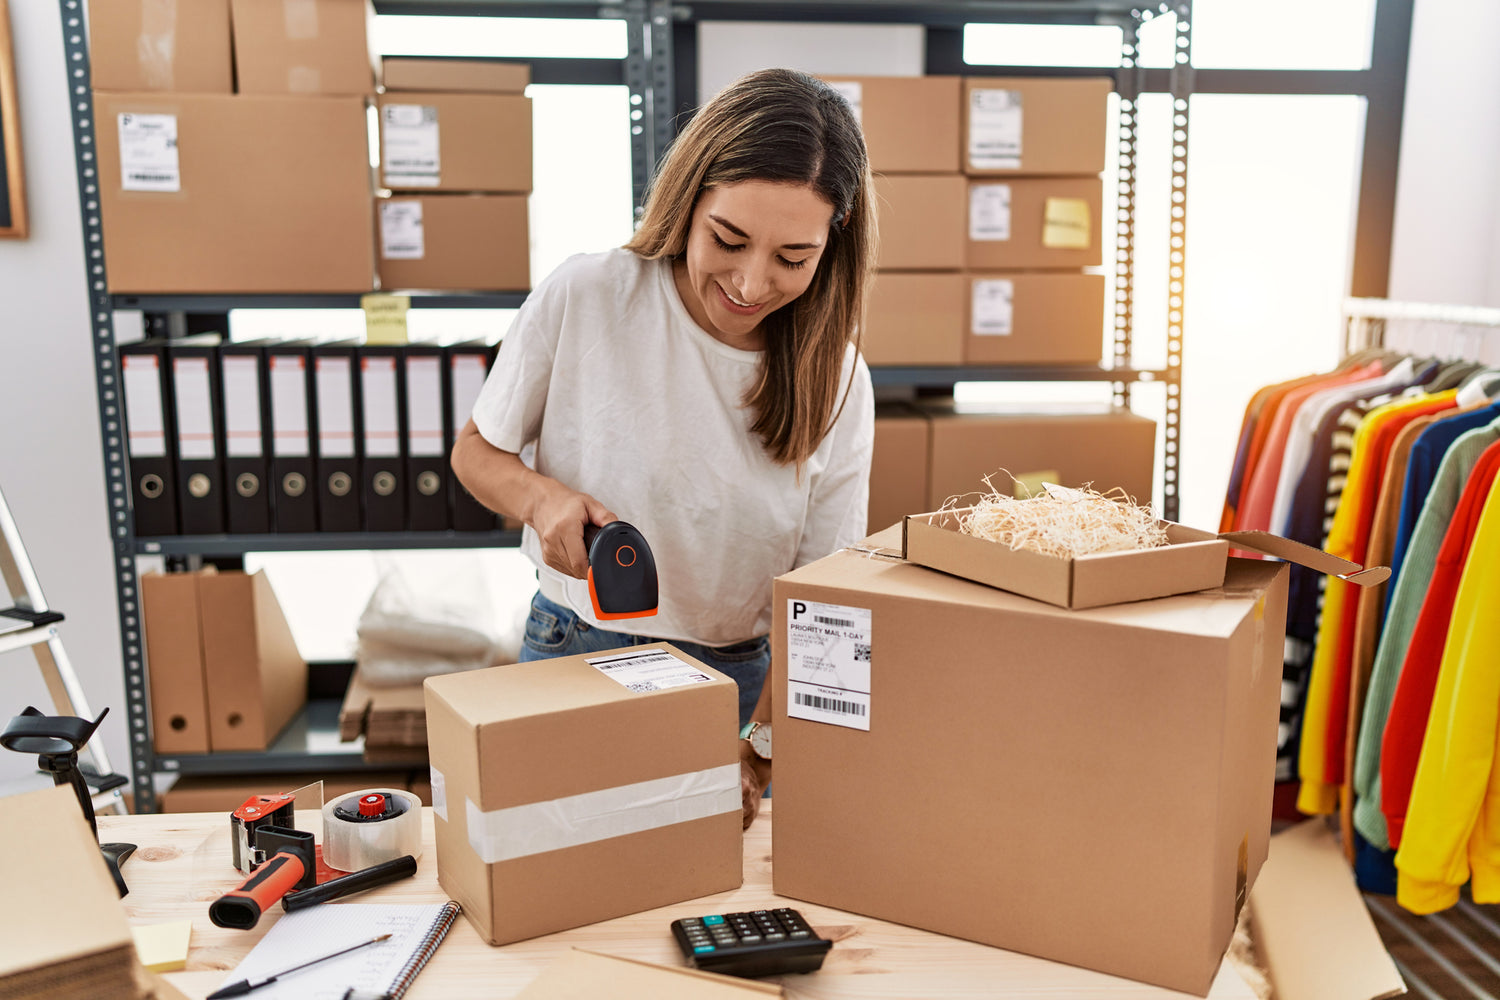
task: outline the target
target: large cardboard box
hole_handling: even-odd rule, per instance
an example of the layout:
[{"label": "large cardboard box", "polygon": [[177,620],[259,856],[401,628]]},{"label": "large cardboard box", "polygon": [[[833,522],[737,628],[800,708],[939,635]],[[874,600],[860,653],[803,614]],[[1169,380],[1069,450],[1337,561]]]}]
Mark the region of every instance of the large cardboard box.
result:
[{"label": "large cardboard box", "polygon": [[241,94],[291,94],[366,95],[375,91],[375,63],[368,36],[368,24],[374,15],[369,0],[231,0],[237,88]]},{"label": "large cardboard box", "polygon": [[167,573],[149,572],[139,578],[149,680],[153,746],[158,754],[208,753],[210,745],[198,591],[199,573]]},{"label": "large cardboard box", "polygon": [[531,64],[489,59],[386,57],[382,62],[383,84],[387,92],[437,91],[442,92],[523,93],[531,80]]},{"label": "large cardboard box", "polygon": [[1063,413],[991,412],[935,403],[926,405],[932,430],[928,511],[938,510],[952,497],[960,498],[959,506],[968,506],[986,491],[983,478],[990,475],[997,490],[1006,490],[1011,484],[1007,475],[1018,477],[1041,472],[1056,473],[1048,479],[1066,487],[1090,487],[1103,494],[1120,487],[1139,504],[1149,504],[1152,494],[1156,422],[1129,412]]},{"label": "large cardboard box", "polygon": [[1097,175],[1104,169],[1107,137],[1108,97],[1114,86],[1108,78],[965,78],[963,90],[963,170],[970,175],[1027,174]]},{"label": "large cardboard box", "polygon": [[1103,275],[1064,273],[1019,273],[989,272],[966,275],[963,362],[970,364],[1001,365],[1099,365],[1102,357],[1105,286]]},{"label": "large cardboard box", "polygon": [[376,201],[379,248],[378,272],[382,289],[473,290],[524,290],[530,288],[528,196],[520,195],[458,195],[396,196]]},{"label": "large cardboard box", "polygon": [[962,270],[965,259],[964,233],[966,182],[961,175],[913,175],[877,174],[874,181],[879,232],[878,267],[883,270]]},{"label": "large cardboard box", "polygon": [[736,686],[732,680],[660,642],[587,656],[564,657],[439,676],[425,681],[439,881],[485,941],[503,944],[735,888],[742,883]]},{"label": "large cardboard box", "polygon": [[1067,611],[911,564],[845,550],[778,578],[774,583],[773,716],[776,733],[774,875],[775,893],[1197,994],[1207,993],[1266,853],[1270,827],[1286,595],[1284,565],[1233,559],[1222,589],[1086,611]]},{"label": "large cardboard box", "polygon": [[532,190],[532,99],[513,94],[439,93],[402,94],[388,93],[379,97],[381,145],[381,186],[393,190],[523,193]]},{"label": "large cardboard box", "polygon": [[966,263],[971,270],[1076,269],[1101,265],[1102,184],[1098,178],[1019,178],[1000,181],[972,181],[968,191]]},{"label": "large cardboard box", "polygon": [[962,169],[959,163],[960,107],[960,78],[947,76],[899,77],[855,77],[841,76],[824,78],[850,101],[860,119],[872,171],[883,173],[955,173]]},{"label": "large cardboard box", "polygon": [[113,91],[167,91],[229,94],[233,91],[229,0],[194,0],[188,3],[163,3],[158,0],[92,0],[88,4],[90,78],[95,89]]},{"label": "large cardboard box", "polygon": [[906,404],[882,404],[877,406],[874,425],[874,441],[869,486],[868,527],[872,531],[897,523],[927,503],[928,466],[930,446],[928,421],[922,412]]},{"label": "large cardboard box", "polygon": [[238,750],[258,751],[267,748],[307,701],[307,668],[265,574],[234,571],[200,576],[199,594],[211,747],[215,751]]},{"label": "large cardboard box", "polygon": [[[374,255],[366,116],[362,100],[351,97],[310,98],[95,93],[99,181],[109,288],[116,293],[227,293],[362,292],[373,287]],[[122,165],[122,133],[131,151]]]},{"label": "large cardboard box", "polygon": [[885,271],[876,276],[867,301],[861,348],[867,363],[873,365],[931,365],[954,366],[962,363],[966,288],[964,276],[954,273]]}]

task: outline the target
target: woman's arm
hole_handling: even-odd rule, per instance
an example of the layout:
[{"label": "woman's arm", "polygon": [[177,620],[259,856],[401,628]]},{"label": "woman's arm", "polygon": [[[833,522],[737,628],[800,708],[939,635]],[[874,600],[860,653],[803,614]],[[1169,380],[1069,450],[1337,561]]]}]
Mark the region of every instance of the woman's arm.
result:
[{"label": "woman's arm", "polygon": [[602,526],[618,518],[598,500],[528,468],[516,453],[500,450],[484,439],[471,419],[457,436],[450,460],[455,474],[466,489],[487,508],[517,518],[533,528],[539,537],[545,563],[558,571],[577,578],[586,578],[588,565],[583,540],[584,526],[590,523]]},{"label": "woman's arm", "polygon": [[[771,780],[772,762],[763,759],[752,749],[748,740],[741,739],[739,743],[742,789],[742,829],[747,829],[757,816],[764,793]],[[769,670],[763,683],[759,698],[750,720],[769,723],[771,719],[771,695],[772,677]]]}]

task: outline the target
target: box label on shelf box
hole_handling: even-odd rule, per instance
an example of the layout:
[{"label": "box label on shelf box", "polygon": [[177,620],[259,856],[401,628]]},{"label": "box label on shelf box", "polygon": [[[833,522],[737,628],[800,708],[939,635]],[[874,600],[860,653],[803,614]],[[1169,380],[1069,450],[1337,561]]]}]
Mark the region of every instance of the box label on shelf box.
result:
[{"label": "box label on shelf box", "polygon": [[862,126],[862,84],[857,81],[838,81],[829,83],[830,87],[843,96],[851,106],[857,123]]},{"label": "box label on shelf box", "polygon": [[832,724],[865,731],[870,729],[871,622],[873,613],[868,609],[792,599],[788,601],[787,634],[788,679],[787,708],[789,717]]},{"label": "box label on shelf box", "polygon": [[971,166],[981,169],[1021,169],[1023,112],[1021,91],[983,88],[971,90],[969,113],[968,152]]},{"label": "box label on shelf box", "polygon": [[440,141],[437,106],[408,104],[386,104],[383,109],[383,152],[384,174],[387,185],[434,187],[440,183]]},{"label": "box label on shelf box", "polygon": [[1055,249],[1088,249],[1091,244],[1091,214],[1088,202],[1083,199],[1050,197],[1045,200],[1044,216],[1043,247]]},{"label": "box label on shelf box", "polygon": [[969,238],[973,241],[1009,241],[1011,233],[1011,187],[1007,184],[984,184],[971,187],[969,209]]},{"label": "box label on shelf box", "polygon": [[260,457],[262,453],[262,434],[260,404],[260,372],[257,360],[252,357],[223,357],[222,362],[223,395],[225,408],[226,454],[230,457]]},{"label": "box label on shelf box", "polygon": [[419,260],[425,256],[422,202],[415,200],[394,200],[381,203],[381,246],[382,258],[390,260]]},{"label": "box label on shelf box", "polygon": [[662,690],[692,684],[712,682],[711,678],[695,667],[665,651],[657,649],[638,653],[627,653],[611,656],[586,658],[586,662],[608,677],[634,692],[643,693]]},{"label": "box label on shelf box", "polygon": [[179,192],[181,187],[178,147],[177,116],[172,114],[142,114],[127,112],[118,114],[118,123],[122,189],[128,191]]},{"label": "box label on shelf box", "polygon": [[972,281],[972,293],[971,332],[976,335],[997,336],[1010,336],[1013,332],[1013,312],[1014,282],[1008,279],[986,279]]}]

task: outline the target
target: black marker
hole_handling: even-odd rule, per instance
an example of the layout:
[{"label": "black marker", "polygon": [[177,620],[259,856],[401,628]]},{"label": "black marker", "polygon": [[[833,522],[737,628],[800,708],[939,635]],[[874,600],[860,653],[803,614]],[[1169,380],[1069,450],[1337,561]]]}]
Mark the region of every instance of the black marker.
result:
[{"label": "black marker", "polygon": [[314,887],[286,894],[281,898],[284,911],[289,912],[346,896],[413,875],[417,870],[417,862],[413,856],[407,855],[347,875],[332,879]]}]

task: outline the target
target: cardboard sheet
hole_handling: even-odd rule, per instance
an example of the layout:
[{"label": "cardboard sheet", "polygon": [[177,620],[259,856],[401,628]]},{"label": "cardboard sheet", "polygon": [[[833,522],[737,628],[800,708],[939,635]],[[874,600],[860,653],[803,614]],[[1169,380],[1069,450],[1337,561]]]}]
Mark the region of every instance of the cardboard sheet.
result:
[{"label": "cardboard sheet", "polygon": [[619,1000],[736,1000],[750,997],[785,996],[779,985],[715,974],[687,968],[673,968],[574,948],[553,964],[517,996],[517,1000],[591,1000],[606,996]]}]

